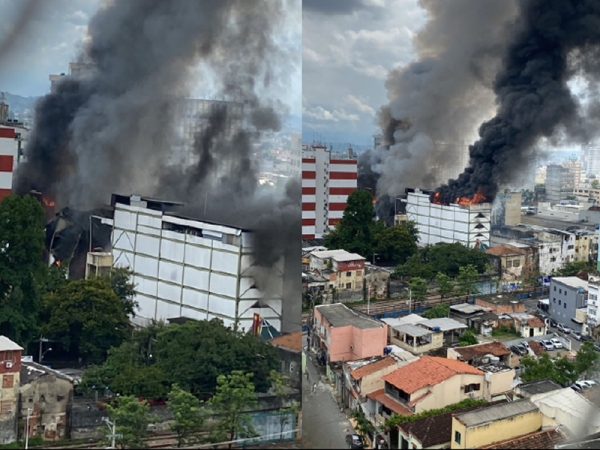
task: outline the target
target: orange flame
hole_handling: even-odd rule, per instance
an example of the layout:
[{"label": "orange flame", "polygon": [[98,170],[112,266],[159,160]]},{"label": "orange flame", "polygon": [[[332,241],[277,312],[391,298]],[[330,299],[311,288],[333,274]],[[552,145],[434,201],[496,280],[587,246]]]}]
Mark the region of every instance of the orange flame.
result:
[{"label": "orange flame", "polygon": [[374,206],[377,202],[377,200],[375,199],[374,200],[373,198],[372,203]]},{"label": "orange flame", "polygon": [[60,260],[56,260],[56,262],[55,262],[57,267],[61,267],[61,262]]},{"label": "orange flame", "polygon": [[455,201],[457,203],[462,206],[470,206],[476,204],[484,203],[487,200],[480,187],[472,198],[464,197],[457,197]]},{"label": "orange flame", "polygon": [[42,203],[46,206],[50,207],[54,207],[55,206],[55,202],[52,200],[46,198],[42,198]]},{"label": "orange flame", "polygon": [[433,196],[432,203],[439,204],[441,204],[441,192],[435,192]]}]

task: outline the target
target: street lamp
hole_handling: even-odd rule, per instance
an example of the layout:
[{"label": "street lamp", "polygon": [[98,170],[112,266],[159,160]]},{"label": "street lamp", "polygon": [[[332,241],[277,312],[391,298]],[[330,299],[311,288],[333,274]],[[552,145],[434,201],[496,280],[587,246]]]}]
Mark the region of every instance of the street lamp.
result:
[{"label": "street lamp", "polygon": [[49,348],[43,352],[40,357],[39,363],[41,363],[45,354],[48,352],[52,351],[52,348]]},{"label": "street lamp", "polygon": [[28,449],[29,427],[29,423],[30,417],[32,410],[32,408],[28,408],[27,411],[26,425],[25,432],[25,449]]},{"label": "street lamp", "polygon": [[409,303],[408,301],[409,307],[409,314],[413,313],[412,312],[412,291],[410,287],[409,288],[405,288],[409,293]]},{"label": "street lamp", "polygon": [[111,433],[107,437],[111,438],[111,449],[115,449],[116,442],[116,438],[122,439],[122,434],[116,434],[116,420],[112,423],[107,417],[103,417],[101,421],[105,422],[109,429]]}]

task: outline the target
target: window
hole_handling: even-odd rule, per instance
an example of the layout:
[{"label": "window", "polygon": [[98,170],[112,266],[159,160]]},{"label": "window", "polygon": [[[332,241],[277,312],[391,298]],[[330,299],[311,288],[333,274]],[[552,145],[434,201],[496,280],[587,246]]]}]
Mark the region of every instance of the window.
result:
[{"label": "window", "polygon": [[473,384],[465,385],[465,393],[467,393],[480,390],[480,385],[478,382],[477,384]]},{"label": "window", "polygon": [[352,283],[346,283],[346,289],[351,289],[352,285]]},{"label": "window", "polygon": [[566,309],[567,305],[565,301],[564,306],[565,310]]},{"label": "window", "polygon": [[538,330],[538,332],[542,332],[542,327],[539,327]]},{"label": "window", "polygon": [[0,414],[5,414],[10,412],[13,410],[12,405],[13,407],[13,402],[11,401],[1,401],[0,404]]},{"label": "window", "polygon": [[[551,258],[550,259],[551,262],[556,262],[556,257],[553,257]],[[553,289],[556,290],[556,287]]]},{"label": "window", "polygon": [[553,298],[553,303],[556,303],[556,298]]},{"label": "window", "polygon": [[559,289],[559,294],[562,294],[562,289]]},{"label": "window", "polygon": [[4,375],[2,379],[2,388],[12,388],[14,385],[14,375]]},{"label": "window", "polygon": [[557,289],[555,285],[554,287],[554,291],[558,290]]},{"label": "window", "polygon": [[507,268],[511,268],[512,266],[512,261],[507,261]]},{"label": "window", "polygon": [[[358,277],[362,276],[362,271],[356,271],[356,276]],[[375,281],[377,281],[376,279]]]},{"label": "window", "polygon": [[520,261],[518,260],[514,260],[513,263],[513,267],[520,267]]},{"label": "window", "polygon": [[351,277],[351,272],[346,272],[346,277]]},{"label": "window", "polygon": [[454,437],[454,441],[458,444],[460,445],[461,441],[461,433],[457,431],[455,431]]}]

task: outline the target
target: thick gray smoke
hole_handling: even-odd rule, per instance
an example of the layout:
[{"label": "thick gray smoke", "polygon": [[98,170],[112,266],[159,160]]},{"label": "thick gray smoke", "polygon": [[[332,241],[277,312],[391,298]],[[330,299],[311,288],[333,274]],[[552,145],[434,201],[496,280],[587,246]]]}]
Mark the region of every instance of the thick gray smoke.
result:
[{"label": "thick gray smoke", "polygon": [[592,0],[530,0],[520,2],[518,20],[513,27],[509,44],[493,86],[498,106],[495,117],[481,125],[479,132],[480,139],[470,147],[470,166],[456,179],[441,187],[438,196],[442,202],[448,203],[459,197],[471,197],[479,191],[490,201],[498,193],[498,184],[510,181],[521,169],[540,138],[553,138],[562,133],[577,142],[586,142],[597,128],[588,126],[597,116],[597,102],[592,102],[590,107],[584,108],[572,93],[567,83],[576,75],[581,75],[596,87],[600,72],[600,3]]},{"label": "thick gray smoke", "polygon": [[[281,65],[290,64],[285,53],[274,43],[274,32],[285,16],[285,1],[245,0],[159,0],[110,1],[100,9],[89,24],[89,37],[80,60],[94,68],[83,77],[66,77],[55,92],[44,97],[36,107],[36,125],[25,153],[28,161],[20,166],[17,175],[18,191],[23,194],[34,188],[55,199],[58,207],[68,206],[89,209],[108,203],[111,193],[134,193],[185,202],[197,217],[213,221],[222,221],[257,231],[256,258],[263,279],[256,282],[267,292],[273,280],[266,275],[287,251],[292,252],[289,261],[300,259],[288,243],[300,242],[300,196],[291,185],[285,194],[262,197],[256,192],[257,180],[255,147],[264,133],[280,130],[280,115],[286,112],[284,106],[261,96],[281,81]],[[228,108],[215,108],[204,131],[196,136],[194,148],[198,160],[191,166],[168,166],[176,141],[173,117],[183,98],[188,96],[199,64],[209,67],[220,83],[219,95],[235,104],[243,105],[241,116],[233,120]],[[292,287],[300,271],[287,273],[286,280]],[[298,285],[289,300],[294,301],[301,289]],[[288,296],[292,288],[286,285]]]},{"label": "thick gray smoke", "polygon": [[515,15],[515,1],[477,0],[421,0],[420,4],[428,13],[429,19],[426,25],[413,39],[418,58],[414,63],[391,72],[386,83],[390,104],[380,109],[379,120],[385,145],[375,150],[371,156],[371,164],[378,187],[377,196],[386,195],[395,196],[403,193],[405,187],[432,187],[437,183],[444,181],[443,177],[449,168],[457,174],[465,167],[460,165],[461,158],[466,163],[466,147],[459,145],[475,132],[475,128],[482,118],[493,114],[493,97],[490,90],[509,31],[505,25]]}]

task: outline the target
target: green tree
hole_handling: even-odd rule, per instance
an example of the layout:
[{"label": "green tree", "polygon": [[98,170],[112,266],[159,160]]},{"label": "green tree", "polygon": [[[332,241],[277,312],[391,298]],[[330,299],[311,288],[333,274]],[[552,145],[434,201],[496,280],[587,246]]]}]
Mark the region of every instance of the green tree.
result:
[{"label": "green tree", "polygon": [[426,311],[421,315],[428,319],[443,318],[449,316],[450,308],[448,304],[444,303],[439,303]]},{"label": "green tree", "polygon": [[579,373],[578,374],[576,363],[568,360],[566,356],[561,356],[554,361],[554,381],[563,386],[567,386],[572,384],[578,379]]},{"label": "green tree", "polygon": [[325,247],[332,249],[343,249],[349,252],[357,253],[367,258],[372,256],[374,245],[374,237],[376,228],[381,227],[373,219],[373,198],[370,192],[365,190],[355,190],[348,196],[347,205],[344,211],[341,221],[331,230],[325,235]]},{"label": "green tree", "polygon": [[595,366],[598,361],[599,357],[598,353],[595,350],[593,342],[584,342],[577,353],[575,359],[575,363],[578,373],[581,374],[585,373],[586,378],[588,377],[591,369]]},{"label": "green tree", "polygon": [[594,179],[591,183],[591,187],[594,189],[599,189],[600,187],[600,181],[596,179]]},{"label": "green tree", "polygon": [[417,245],[420,240],[419,231],[417,225],[415,221],[406,221],[399,226],[402,227],[407,230],[410,235],[412,236],[413,240]]},{"label": "green tree", "polygon": [[272,370],[269,377],[272,385],[272,390],[278,399],[280,418],[280,440],[290,439],[291,435],[284,435],[284,427],[290,422],[290,418],[299,411],[300,406],[297,401],[288,402],[289,392],[287,386],[289,382],[289,378],[274,370]]},{"label": "green tree", "polygon": [[[158,418],[150,412],[150,407],[146,401],[140,402],[136,397],[130,396],[121,396],[118,400],[118,406],[107,405],[110,420],[116,424],[116,434],[123,436],[115,441],[119,448],[146,448],[147,446],[144,440],[148,432],[148,426],[152,423],[156,422]],[[102,426],[101,431],[106,435],[111,434],[106,426]],[[110,441],[108,435],[105,440]]]},{"label": "green tree", "polygon": [[[240,371],[232,371],[230,375],[219,375],[217,379],[217,386],[215,395],[208,402],[212,413],[218,416],[217,422],[210,435],[210,442],[231,442],[235,440],[254,437],[256,433],[251,424],[251,415],[247,412],[257,405],[257,399],[251,373],[244,373]],[[229,449],[233,446],[229,443]]]},{"label": "green tree", "polygon": [[173,417],[174,421],[170,428],[177,434],[178,446],[179,447],[193,443],[194,439],[192,439],[193,435],[201,430],[205,420],[204,413],[200,400],[190,393],[182,389],[176,384],[175,384],[168,396],[167,406]]},{"label": "green tree", "polygon": [[459,274],[456,279],[458,287],[458,291],[460,295],[468,295],[477,293],[477,283],[479,280],[479,275],[477,269],[474,265],[468,265],[465,267],[459,267]]},{"label": "green tree", "polygon": [[364,443],[365,439],[371,434],[376,431],[376,429],[371,422],[367,419],[362,411],[357,409],[354,409],[351,414],[351,416],[356,422],[355,430],[362,439]]},{"label": "green tree", "polygon": [[110,284],[113,290],[125,306],[127,313],[133,317],[135,317],[135,312],[138,307],[137,303],[134,299],[136,293],[134,284],[131,280],[134,272],[127,268],[113,268],[110,277]]},{"label": "green tree", "polygon": [[374,240],[374,252],[384,261],[396,264],[404,264],[408,258],[417,251],[417,245],[413,237],[405,227],[401,226],[384,227],[376,232]]},{"label": "green tree", "polygon": [[439,271],[436,277],[436,281],[438,286],[438,291],[442,299],[448,297],[454,290],[454,284],[450,277]]},{"label": "green tree", "polygon": [[409,286],[411,293],[412,301],[424,301],[427,296],[428,286],[427,281],[419,277],[415,277],[410,280]]},{"label": "green tree", "polygon": [[120,345],[130,333],[131,326],[124,306],[105,279],[90,279],[69,282],[54,292],[47,294],[44,298],[44,316],[45,322],[41,329],[43,335],[61,344],[72,356],[78,356],[87,361],[101,361],[105,359],[108,351],[111,347]]},{"label": "green tree", "polygon": [[475,334],[471,329],[467,329],[462,335],[459,340],[460,347],[461,346],[466,346],[478,344],[478,340]]},{"label": "green tree", "polygon": [[45,246],[44,211],[39,202],[30,196],[20,197],[16,195],[9,195],[0,202],[0,334],[5,336],[25,346],[38,335],[38,315],[42,306],[37,280],[43,275],[45,268],[42,258],[43,251]]},{"label": "green tree", "polygon": [[562,356],[554,360],[545,352],[536,359],[526,354],[521,360],[521,364],[525,370],[520,377],[525,381],[533,381],[548,378],[563,386],[569,385],[575,382],[579,375],[577,368],[576,363],[569,361],[566,357]]},{"label": "green tree", "polygon": [[555,272],[554,276],[576,276],[580,272],[592,272],[596,270],[594,265],[587,261],[572,261],[564,264],[562,268]]}]

